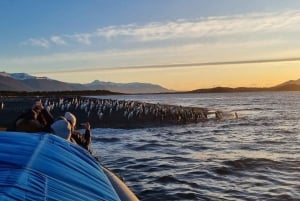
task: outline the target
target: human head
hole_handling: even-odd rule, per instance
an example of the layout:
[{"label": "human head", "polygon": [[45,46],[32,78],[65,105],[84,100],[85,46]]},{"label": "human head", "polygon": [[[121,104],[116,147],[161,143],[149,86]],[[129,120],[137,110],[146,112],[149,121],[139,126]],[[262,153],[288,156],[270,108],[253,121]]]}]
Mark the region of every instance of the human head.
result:
[{"label": "human head", "polygon": [[33,104],[32,109],[33,110],[36,112],[40,112],[43,108],[42,102],[41,101],[37,101]]},{"label": "human head", "polygon": [[54,122],[51,126],[51,128],[54,134],[67,140],[70,140],[71,136],[71,126],[69,122],[64,118]]},{"label": "human head", "polygon": [[76,124],[76,119],[75,115],[70,112],[66,112],[64,116],[71,124],[72,127],[74,128]]}]

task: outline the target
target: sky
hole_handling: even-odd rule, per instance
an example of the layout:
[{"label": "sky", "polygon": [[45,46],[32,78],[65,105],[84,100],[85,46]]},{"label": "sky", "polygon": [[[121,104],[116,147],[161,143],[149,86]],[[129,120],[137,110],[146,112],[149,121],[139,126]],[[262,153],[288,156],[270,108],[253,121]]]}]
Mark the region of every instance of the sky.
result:
[{"label": "sky", "polygon": [[156,0],[56,0],[49,1],[31,0],[0,0],[0,70],[9,73],[26,73],[36,76],[44,76],[61,81],[75,83],[88,83],[96,80],[121,83],[138,82],[158,84],[166,88],[180,91],[221,86],[228,87],[270,87],[289,80],[300,79],[300,1],[296,0]]}]

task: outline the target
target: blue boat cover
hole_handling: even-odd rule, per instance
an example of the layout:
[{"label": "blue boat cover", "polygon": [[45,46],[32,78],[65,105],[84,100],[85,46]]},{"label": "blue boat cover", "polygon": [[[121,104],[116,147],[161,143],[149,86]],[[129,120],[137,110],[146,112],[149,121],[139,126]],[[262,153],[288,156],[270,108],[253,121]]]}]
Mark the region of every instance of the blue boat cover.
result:
[{"label": "blue boat cover", "polygon": [[67,200],[73,201],[100,200],[120,200],[108,179],[97,162],[86,150],[63,139],[50,134],[34,134],[15,132],[0,132],[0,200],[20,200],[24,201],[30,200],[35,201],[44,200],[56,200],[60,201]]}]

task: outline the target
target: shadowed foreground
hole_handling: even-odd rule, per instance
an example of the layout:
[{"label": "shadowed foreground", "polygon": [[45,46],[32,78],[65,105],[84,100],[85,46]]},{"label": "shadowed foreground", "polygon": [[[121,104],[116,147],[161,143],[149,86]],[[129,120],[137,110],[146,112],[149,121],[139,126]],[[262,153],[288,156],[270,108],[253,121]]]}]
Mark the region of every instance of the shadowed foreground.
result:
[{"label": "shadowed foreground", "polygon": [[99,128],[103,127],[110,128],[136,128],[155,127],[171,125],[179,125],[202,122],[207,121],[208,110],[204,108],[192,107],[186,107],[170,105],[153,104],[135,101],[129,101],[104,99],[77,97],[51,98],[49,97],[15,97],[11,98],[3,97],[0,100],[0,127],[4,127],[11,128],[15,119],[25,110],[30,108],[37,101],[41,101],[45,108],[46,108],[53,114],[54,118],[61,116],[67,111],[74,113],[77,117],[79,123],[90,121],[93,128]]}]

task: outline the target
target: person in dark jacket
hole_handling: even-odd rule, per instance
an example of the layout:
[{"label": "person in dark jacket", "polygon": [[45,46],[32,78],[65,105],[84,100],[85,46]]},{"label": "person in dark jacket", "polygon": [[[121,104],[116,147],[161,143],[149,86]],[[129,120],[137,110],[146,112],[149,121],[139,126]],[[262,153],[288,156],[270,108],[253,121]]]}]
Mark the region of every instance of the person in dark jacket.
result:
[{"label": "person in dark jacket", "polygon": [[53,122],[54,121],[53,117],[49,111],[45,109],[40,101],[37,101],[32,107],[31,109],[25,111],[20,115],[17,118],[14,123],[14,127],[16,131],[29,132],[31,133],[36,132],[50,132],[50,126]]},{"label": "person in dark jacket", "polygon": [[64,116],[60,118],[51,125],[51,128],[54,134],[59,136],[67,140],[79,145],[84,148],[90,152],[91,152],[91,146],[90,148],[91,140],[91,134],[89,121],[84,124],[85,133],[83,134],[76,130],[76,119],[75,115],[69,112],[66,112]]}]

